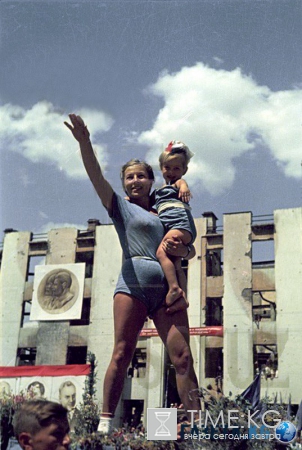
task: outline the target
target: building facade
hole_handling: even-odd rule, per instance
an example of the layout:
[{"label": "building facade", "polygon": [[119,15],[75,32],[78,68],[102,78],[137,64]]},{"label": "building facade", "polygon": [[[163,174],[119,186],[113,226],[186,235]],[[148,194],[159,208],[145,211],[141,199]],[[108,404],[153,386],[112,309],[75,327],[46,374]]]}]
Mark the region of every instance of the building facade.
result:
[{"label": "building facade", "polygon": [[[299,404],[302,396],[299,380],[301,365],[298,354],[302,341],[300,326],[302,319],[302,208],[275,210],[273,217],[253,217],[251,212],[224,214],[222,230],[216,226],[216,216],[212,213],[204,213],[202,218],[195,219],[198,235],[195,243],[197,256],[188,263],[187,271],[190,327],[192,327],[191,345],[200,386],[218,388],[227,393],[240,394],[252,381],[256,373],[262,372],[262,395],[275,396],[279,393],[285,401],[290,393],[293,403]],[[112,296],[122,262],[122,253],[113,225],[102,225],[96,220],[89,220],[87,230],[83,231],[72,228],[53,229],[46,235],[34,235],[29,232],[6,231],[1,252],[0,307],[0,329],[1,339],[0,366],[85,364],[88,351],[94,353],[98,362],[98,398],[102,402],[102,384],[113,345]],[[146,408],[168,406],[179,401],[175,387],[175,375],[159,337],[155,334],[152,320],[147,320],[132,361],[128,369],[123,392],[116,416],[116,425],[146,417]],[[50,320],[29,320],[33,304],[35,280],[38,266],[63,267],[71,264],[85,264],[80,317],[68,320],[55,316]]]}]

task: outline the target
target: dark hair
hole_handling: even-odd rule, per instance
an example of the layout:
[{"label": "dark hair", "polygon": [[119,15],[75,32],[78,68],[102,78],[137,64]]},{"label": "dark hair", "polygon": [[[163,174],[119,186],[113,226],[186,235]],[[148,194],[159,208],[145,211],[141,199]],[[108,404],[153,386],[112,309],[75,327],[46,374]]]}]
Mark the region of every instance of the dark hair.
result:
[{"label": "dark hair", "polygon": [[152,167],[144,161],[142,161],[138,159],[131,159],[131,160],[124,164],[122,167],[120,175],[122,182],[123,188],[124,186],[124,178],[125,172],[128,167],[130,167],[138,165],[142,166],[146,171],[149,179],[154,181],[155,179],[154,173]]},{"label": "dark hair", "polygon": [[38,399],[40,400],[33,400],[23,403],[19,410],[14,414],[13,425],[15,435],[17,439],[22,432],[27,432],[33,434],[38,433],[42,428],[47,427],[53,423],[59,423],[65,420],[68,424],[67,413],[68,413],[67,409],[58,403],[46,400]]}]

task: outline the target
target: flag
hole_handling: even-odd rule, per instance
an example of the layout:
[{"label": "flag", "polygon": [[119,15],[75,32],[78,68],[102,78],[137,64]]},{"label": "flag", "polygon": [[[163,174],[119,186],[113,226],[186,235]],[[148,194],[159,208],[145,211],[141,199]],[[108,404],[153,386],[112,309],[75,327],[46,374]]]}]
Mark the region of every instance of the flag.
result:
[{"label": "flag", "polygon": [[302,401],[301,401],[296,415],[297,425],[296,424],[297,431],[301,431],[302,427]]},{"label": "flag", "polygon": [[287,408],[287,412],[286,416],[287,420],[291,420],[291,412],[292,414],[291,407],[291,394],[289,394],[288,404]]},{"label": "flag", "polygon": [[260,396],[261,378],[261,374],[257,374],[253,381],[241,395],[241,397],[242,397],[248,401],[252,406],[252,408],[255,412],[258,408],[259,410],[260,402]]}]

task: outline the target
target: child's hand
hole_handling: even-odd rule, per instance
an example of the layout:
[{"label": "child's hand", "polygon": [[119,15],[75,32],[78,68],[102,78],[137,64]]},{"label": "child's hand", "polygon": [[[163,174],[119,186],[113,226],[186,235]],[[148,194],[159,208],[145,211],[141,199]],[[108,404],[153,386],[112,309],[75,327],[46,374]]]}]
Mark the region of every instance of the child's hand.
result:
[{"label": "child's hand", "polygon": [[181,202],[189,203],[189,202],[192,197],[192,195],[187,185],[182,185],[179,189],[179,198],[183,201]]}]

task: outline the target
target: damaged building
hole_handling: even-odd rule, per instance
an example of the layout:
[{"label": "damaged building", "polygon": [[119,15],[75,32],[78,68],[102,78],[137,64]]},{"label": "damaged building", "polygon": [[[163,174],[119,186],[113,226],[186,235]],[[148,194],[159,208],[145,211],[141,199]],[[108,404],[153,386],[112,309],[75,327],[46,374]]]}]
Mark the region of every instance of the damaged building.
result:
[{"label": "damaged building", "polygon": [[[292,404],[298,404],[301,400],[300,374],[301,368],[298,352],[302,346],[301,324],[302,320],[301,294],[302,290],[302,208],[276,210],[272,216],[255,217],[251,212],[224,213],[222,225],[218,227],[216,215],[210,211],[195,220],[197,231],[196,256],[183,267],[187,273],[191,343],[195,369],[201,386],[206,387],[210,384],[226,393],[240,394],[252,381],[258,372],[262,375],[262,395],[275,396],[277,392],[286,400],[291,393]],[[1,338],[0,367],[85,365],[88,351],[94,353],[98,362],[98,398],[102,403],[102,384],[113,346],[112,298],[122,261],[122,253],[113,225],[101,225],[98,220],[88,220],[87,231],[70,228],[52,229],[47,234],[39,235],[24,231],[6,230],[1,250],[1,277],[0,328]],[[151,320],[147,320],[140,336],[135,354],[127,372],[123,392],[116,415],[116,425],[126,422],[136,413],[141,420],[146,416],[146,408],[167,406],[179,402],[175,382],[175,373]],[[56,274],[70,271],[71,282],[80,284],[65,301],[74,302],[74,314],[70,316],[67,310],[59,314],[49,305],[44,316],[39,314],[42,309],[38,281],[43,284],[43,296],[47,297],[47,282]]]}]

